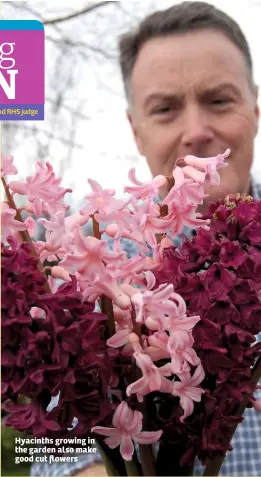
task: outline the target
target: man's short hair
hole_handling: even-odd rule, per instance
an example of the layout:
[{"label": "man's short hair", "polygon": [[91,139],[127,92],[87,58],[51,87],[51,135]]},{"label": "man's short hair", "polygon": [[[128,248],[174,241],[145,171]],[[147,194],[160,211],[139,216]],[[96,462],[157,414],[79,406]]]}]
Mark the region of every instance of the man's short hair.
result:
[{"label": "man's short hair", "polygon": [[235,44],[239,48],[242,53],[252,82],[252,59],[248,43],[240,27],[230,16],[213,6],[205,2],[197,1],[184,1],[165,10],[157,11],[144,19],[135,30],[122,35],[119,42],[120,58],[120,63],[126,96],[130,100],[131,95],[130,86],[130,81],[132,73],[138,54],[145,42],[154,38],[186,33],[197,30],[210,29],[221,32]]}]

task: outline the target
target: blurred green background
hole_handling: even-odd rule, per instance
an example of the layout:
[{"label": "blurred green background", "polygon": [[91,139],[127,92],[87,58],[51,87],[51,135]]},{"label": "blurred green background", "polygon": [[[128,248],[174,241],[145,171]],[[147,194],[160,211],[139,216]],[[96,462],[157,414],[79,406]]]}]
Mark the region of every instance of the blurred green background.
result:
[{"label": "blurred green background", "polygon": [[12,428],[6,427],[3,424],[1,427],[1,477],[10,476],[29,476],[31,463],[25,463],[15,464],[15,437],[29,438],[24,434],[14,430]]}]

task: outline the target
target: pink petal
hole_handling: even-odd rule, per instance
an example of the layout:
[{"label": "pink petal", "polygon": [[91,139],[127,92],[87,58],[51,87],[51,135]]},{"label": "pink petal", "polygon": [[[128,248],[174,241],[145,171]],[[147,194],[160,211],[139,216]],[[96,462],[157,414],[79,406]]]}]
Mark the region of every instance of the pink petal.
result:
[{"label": "pink petal", "polygon": [[163,432],[164,431],[161,430],[157,431],[143,431],[136,435],[133,435],[132,437],[135,442],[142,444],[148,444],[156,442],[159,440]]},{"label": "pink petal", "polygon": [[148,386],[148,380],[143,377],[141,378],[135,382],[130,384],[127,388],[126,391],[127,396],[129,396],[132,394],[140,393],[138,394],[143,395],[144,395],[149,391]]},{"label": "pink petal", "polygon": [[130,425],[128,429],[129,434],[137,434],[141,432],[142,428],[142,424],[143,416],[141,412],[135,410],[134,412],[133,421]]},{"label": "pink petal", "polygon": [[194,168],[196,168],[204,172],[206,167],[206,158],[200,158],[192,155],[189,155],[185,156],[183,160],[184,160],[185,164]]},{"label": "pink petal", "polygon": [[131,437],[127,435],[123,435],[121,439],[120,450],[120,452],[122,456],[125,460],[130,461],[134,452],[134,446]]},{"label": "pink petal", "polygon": [[[102,195],[103,191],[103,190],[100,184],[96,181],[92,179],[88,179],[89,184],[90,184],[92,189],[95,194],[97,194]],[[85,197],[88,198],[88,195]]]},{"label": "pink petal", "polygon": [[106,342],[108,346],[110,346],[114,348],[116,348],[120,347],[124,345],[128,342],[129,332],[129,330],[121,330],[116,333],[110,338]]},{"label": "pink petal", "polygon": [[216,171],[210,174],[209,172],[210,180],[210,184],[213,185],[219,185],[220,183],[220,176],[218,172]]},{"label": "pink petal", "polygon": [[155,290],[155,294],[157,298],[157,300],[168,300],[173,292],[173,286],[172,284],[168,284],[168,285],[163,284],[159,286],[157,290]]},{"label": "pink petal", "polygon": [[119,432],[117,435],[113,436],[107,437],[104,441],[109,447],[113,449],[119,446],[121,441],[121,436]]},{"label": "pink petal", "polygon": [[146,227],[144,233],[144,239],[151,247],[155,248],[157,244],[156,236],[155,235],[155,231],[148,227]]},{"label": "pink petal", "polygon": [[186,317],[179,320],[173,320],[173,324],[172,326],[174,332],[176,326],[178,330],[184,330],[184,331],[188,330],[192,330],[193,327],[200,321],[200,317],[198,316],[193,316],[191,317]]},{"label": "pink petal", "polygon": [[38,216],[40,216],[42,213],[42,204],[40,199],[39,198],[35,198],[32,205],[33,205],[33,213]]},{"label": "pink petal", "polygon": [[69,230],[73,230],[75,227],[79,225],[82,226],[89,220],[89,215],[87,214],[80,214],[80,212],[75,212],[74,214],[65,218],[66,228],[67,226]]},{"label": "pink petal", "polygon": [[128,177],[131,182],[138,186],[142,185],[143,183],[136,178],[136,173],[135,168],[131,168],[128,173]]},{"label": "pink petal", "polygon": [[156,282],[156,278],[154,274],[150,271],[146,271],[148,272],[144,272],[145,277],[146,279],[147,285],[147,289],[150,290],[155,286]]},{"label": "pink petal", "polygon": [[145,351],[151,358],[154,362],[157,361],[161,360],[159,359],[164,359],[169,357],[169,353],[159,348],[153,347],[154,346],[149,346]]},{"label": "pink petal", "polygon": [[159,188],[165,186],[167,182],[167,178],[163,175],[158,175],[153,178],[151,182],[154,186],[155,187]]},{"label": "pink petal", "polygon": [[115,436],[119,434],[119,430],[115,428],[111,428],[100,426],[96,426],[92,428],[91,431],[92,432],[102,435],[109,436]]},{"label": "pink petal", "polygon": [[9,184],[9,188],[14,192],[23,195],[27,195],[27,191],[28,191],[26,182],[25,184],[19,181],[11,181]]},{"label": "pink petal", "polygon": [[155,318],[150,317],[146,318],[145,321],[146,326],[151,330],[158,331],[163,331],[163,330],[168,328],[168,319],[166,316],[162,316],[160,317]]},{"label": "pink petal", "polygon": [[192,386],[196,386],[202,382],[205,376],[205,372],[201,364],[196,368],[196,369],[193,376],[190,381],[189,385]]},{"label": "pink petal", "polygon": [[18,173],[17,168],[13,165],[13,161],[15,159],[11,156],[4,156],[1,152],[1,177],[7,175],[16,174]]},{"label": "pink petal", "polygon": [[70,282],[71,280],[71,278],[67,270],[60,266],[53,266],[51,270],[52,275],[54,278],[61,279],[65,281]]},{"label": "pink petal", "polygon": [[177,189],[181,187],[184,184],[185,180],[183,169],[179,166],[176,166],[173,171],[173,176],[175,180],[175,182],[174,186],[170,191],[170,192],[174,190],[172,189]]},{"label": "pink petal", "polygon": [[189,387],[185,389],[187,390],[185,391],[187,396],[194,401],[199,402],[201,401],[202,394],[204,391],[200,388],[193,387]]},{"label": "pink petal", "polygon": [[163,377],[162,376],[161,382],[161,386],[160,390],[163,394],[164,393],[172,394],[173,388],[173,383],[169,380]]},{"label": "pink petal", "polygon": [[143,352],[135,352],[134,355],[134,357],[138,366],[141,368],[144,375],[148,375],[153,369],[153,363],[150,357],[148,356]]},{"label": "pink petal", "polygon": [[254,401],[253,404],[254,409],[258,412],[261,412],[261,399]]},{"label": "pink petal", "polygon": [[119,226],[116,224],[112,224],[108,225],[105,229],[105,233],[110,237],[115,237],[119,230]]},{"label": "pink petal", "polygon": [[44,219],[39,219],[38,222],[39,223],[44,226],[46,230],[50,231],[57,230],[61,229],[61,224],[57,222],[51,221],[47,221],[49,220],[42,218]]},{"label": "pink petal", "polygon": [[168,343],[169,337],[165,331],[161,332],[157,332],[150,336],[148,340],[150,345],[156,347],[166,350],[166,347]]},{"label": "pink petal", "polygon": [[194,366],[197,366],[200,362],[200,360],[195,351],[193,348],[187,348],[183,353],[183,358],[188,361],[188,362]]},{"label": "pink petal", "polygon": [[132,286],[128,284],[124,283],[118,286],[120,287],[120,288],[123,292],[124,293],[130,297],[137,293],[137,288],[135,288]]},{"label": "pink petal", "polygon": [[186,178],[191,179],[196,182],[200,184],[203,184],[205,181],[205,173],[199,171],[193,167],[189,166],[185,166],[184,168],[183,166],[183,171]]},{"label": "pink petal", "polygon": [[150,375],[148,379],[149,388],[151,392],[159,390],[161,386],[161,377],[159,371],[154,372],[156,373],[150,373]]},{"label": "pink petal", "polygon": [[161,375],[164,376],[170,376],[172,374],[171,371],[171,365],[172,364],[168,363],[164,365],[159,368],[158,368]]},{"label": "pink petal", "polygon": [[30,216],[26,218],[24,222],[27,227],[27,229],[30,235],[31,236],[33,237],[37,232],[37,222]]},{"label": "pink petal", "polygon": [[181,422],[183,422],[185,418],[192,414],[192,413],[194,409],[194,405],[193,400],[185,396],[182,396],[181,400],[180,398],[180,405],[183,409],[184,411],[184,415],[180,418]]},{"label": "pink petal", "polygon": [[120,428],[127,426],[132,422],[133,418],[133,411],[129,407],[125,401],[122,401],[115,411],[112,422],[113,426]]},{"label": "pink petal", "polygon": [[164,248],[172,247],[173,245],[173,243],[171,239],[167,237],[165,237],[161,240],[160,244],[161,248],[165,249]]}]

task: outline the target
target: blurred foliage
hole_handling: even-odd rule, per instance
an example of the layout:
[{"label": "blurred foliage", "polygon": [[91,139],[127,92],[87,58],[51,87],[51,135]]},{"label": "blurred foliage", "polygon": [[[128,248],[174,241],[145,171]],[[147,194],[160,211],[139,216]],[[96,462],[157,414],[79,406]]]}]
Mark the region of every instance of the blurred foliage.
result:
[{"label": "blurred foliage", "polygon": [[10,427],[6,427],[2,425],[1,428],[1,476],[30,476],[30,468],[31,464],[27,463],[15,464],[15,437],[19,437],[24,438],[28,437],[23,433],[16,431]]}]

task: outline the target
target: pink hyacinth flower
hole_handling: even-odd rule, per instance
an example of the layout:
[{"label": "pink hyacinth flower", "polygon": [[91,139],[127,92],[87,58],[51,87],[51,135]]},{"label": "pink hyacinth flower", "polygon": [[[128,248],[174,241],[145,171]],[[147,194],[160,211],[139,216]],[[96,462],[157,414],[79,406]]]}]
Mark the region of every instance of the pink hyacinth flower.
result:
[{"label": "pink hyacinth flower", "polygon": [[7,175],[14,175],[18,173],[17,169],[13,164],[13,157],[11,156],[4,156],[2,153],[1,156],[1,178]]},{"label": "pink hyacinth flower", "polygon": [[16,211],[15,209],[11,209],[7,203],[3,202],[2,204],[1,202],[1,221],[2,239],[5,243],[6,238],[14,233],[19,231],[23,231],[27,229],[27,225],[24,223],[19,221],[14,218],[16,215]]},{"label": "pink hyacinth flower", "polygon": [[107,265],[107,268],[111,275],[113,275],[115,279],[116,278],[121,280],[128,284],[128,283],[132,282],[135,275],[140,273],[144,270],[144,266],[146,263],[146,257],[138,255],[127,260],[125,264],[120,264],[120,268],[114,267],[116,266]]},{"label": "pink hyacinth flower", "polygon": [[261,399],[260,399],[253,401],[253,406],[256,411],[261,413]]},{"label": "pink hyacinth flower", "polygon": [[147,290],[139,292],[131,297],[131,301],[136,308],[137,314],[136,321],[142,323],[149,317],[153,317],[157,318],[162,317],[163,320],[166,314],[171,314],[174,310],[175,312],[176,304],[170,299],[173,292],[173,284],[162,284],[156,289],[152,291]]},{"label": "pink hyacinth flower", "polygon": [[184,411],[184,415],[180,418],[181,422],[183,422],[185,418],[192,414],[194,409],[194,401],[200,402],[204,389],[196,387],[204,380],[205,374],[204,370],[201,364],[196,368],[193,376],[190,375],[190,373],[186,373],[182,376],[180,376],[181,380],[180,382],[174,381],[173,386],[172,395],[180,397],[180,405]]},{"label": "pink hyacinth flower", "polygon": [[18,181],[11,181],[9,184],[10,189],[15,193],[27,196],[29,201],[32,203],[32,212],[37,215],[41,215],[46,205],[47,209],[53,212],[65,207],[61,202],[67,192],[72,192],[72,190],[68,188],[64,188],[60,186],[61,179],[57,179],[54,174],[52,165],[49,162],[43,163],[39,160],[36,164],[36,171],[34,175],[26,178],[26,182]]},{"label": "pink hyacinth flower", "polygon": [[72,281],[71,280],[70,274],[62,267],[60,266],[53,266],[51,269],[52,277],[55,278],[64,280],[66,282]]},{"label": "pink hyacinth flower", "polygon": [[132,410],[125,401],[122,401],[115,411],[112,422],[113,426],[112,428],[100,426],[94,426],[91,431],[101,435],[109,436],[105,439],[105,443],[112,449],[120,446],[120,452],[122,456],[126,461],[130,461],[134,452],[134,448],[133,441],[142,444],[150,444],[158,441],[162,434],[161,430],[152,432],[146,431],[142,431],[142,421],[143,417],[141,412]]},{"label": "pink hyacinth flower", "polygon": [[64,254],[68,252],[73,241],[74,235],[74,231],[78,226],[82,226],[88,221],[89,217],[88,215],[82,215],[78,212],[75,213],[65,218],[65,210],[59,210],[48,220],[44,218],[37,221],[46,228],[46,250],[52,251],[54,253],[58,254],[61,259],[64,255]]},{"label": "pink hyacinth flower", "polygon": [[92,189],[92,192],[88,194],[84,197],[86,201],[86,203],[80,212],[82,214],[93,214],[98,211],[102,211],[107,214],[114,210],[123,207],[124,201],[115,198],[115,190],[109,189],[103,189],[101,185],[96,181],[92,179],[87,179]]},{"label": "pink hyacinth flower", "polygon": [[130,333],[129,329],[124,329],[118,331],[111,337],[106,341],[107,345],[111,347],[116,348],[120,347],[128,343],[129,333]]},{"label": "pink hyacinth flower", "polygon": [[184,161],[187,166],[185,167],[190,167],[195,168],[202,172],[209,177],[210,184],[214,185],[218,185],[220,182],[220,177],[217,171],[217,169],[223,168],[229,165],[223,161],[230,155],[230,149],[226,149],[226,150],[223,154],[219,154],[216,156],[205,158],[200,158],[192,155],[188,155],[184,157]]},{"label": "pink hyacinth flower", "polygon": [[151,203],[150,201],[145,201],[144,203],[135,207],[136,209],[132,219],[132,226],[135,232],[133,235],[134,239],[140,242],[145,242],[153,248],[157,247],[157,239],[155,234],[159,234],[163,233],[168,232],[169,228],[171,224],[171,220],[164,219],[160,218],[160,208],[158,204]]},{"label": "pink hyacinth flower", "polygon": [[46,314],[44,310],[38,307],[33,307],[30,309],[30,313],[32,317],[33,318],[45,318]]},{"label": "pink hyacinth flower", "polygon": [[25,219],[24,223],[26,224],[28,231],[29,235],[32,237],[34,237],[37,233],[37,222],[30,216],[29,216]]},{"label": "pink hyacinth flower", "polygon": [[106,269],[105,263],[112,263],[116,265],[120,263],[124,254],[123,250],[121,253],[107,251],[107,242],[103,240],[100,240],[92,236],[85,237],[79,225],[74,230],[74,241],[71,249],[71,253],[68,253],[61,262],[61,265],[68,271],[74,273],[77,271],[80,279],[90,281],[103,276]]},{"label": "pink hyacinth flower", "polygon": [[84,298],[89,298],[91,302],[97,297],[103,295],[107,296],[107,297],[111,298],[115,305],[117,305],[120,309],[125,310],[129,308],[131,304],[130,299],[119,287],[116,280],[105,270],[101,276],[97,276],[92,283],[83,290],[83,294]]},{"label": "pink hyacinth flower", "polygon": [[162,175],[159,175],[155,177],[148,182],[144,183],[140,181],[136,178],[135,168],[133,168],[129,171],[128,176],[130,180],[135,186],[128,186],[124,188],[124,192],[130,193],[137,200],[143,200],[149,198],[150,199],[158,195],[158,189],[166,185],[167,181],[166,177]]},{"label": "pink hyacinth flower", "polygon": [[167,392],[171,392],[171,382],[165,378],[171,375],[171,369],[170,362],[158,368],[153,362],[149,355],[143,352],[141,347],[141,351],[137,351],[132,355],[135,359],[138,366],[142,371],[143,376],[139,379],[127,387],[126,392],[127,396],[130,396],[132,394],[137,394],[137,398],[141,403],[143,400],[143,396],[151,392],[156,391]]},{"label": "pink hyacinth flower", "polygon": [[205,172],[199,171],[193,167],[189,166],[184,166],[183,168],[183,172],[186,179],[189,179],[198,184],[201,185],[205,182],[206,176]]},{"label": "pink hyacinth flower", "polygon": [[161,205],[167,205],[173,202],[179,205],[180,209],[181,208],[185,207],[188,203],[192,205],[203,204],[203,199],[207,196],[204,192],[203,184],[201,184],[194,182],[190,179],[186,178],[184,173],[184,169],[178,166],[173,169],[173,176],[175,183],[163,201]]},{"label": "pink hyacinth flower", "polygon": [[158,331],[152,335],[148,337],[148,342],[149,346],[145,349],[146,354],[150,356],[153,361],[157,361],[161,359],[165,359],[170,357],[170,355],[167,349],[168,339],[169,341],[169,335],[164,331]]},{"label": "pink hyacinth flower", "polygon": [[195,229],[199,227],[209,229],[208,223],[209,225],[210,221],[208,220],[201,219],[201,214],[197,213],[197,205],[187,204],[183,207],[180,207],[178,203],[173,202],[168,205],[168,209],[169,213],[166,219],[169,219],[171,224],[168,231],[170,232],[172,237],[175,237],[175,235],[182,232],[184,226]]},{"label": "pink hyacinth flower", "polygon": [[183,331],[179,329],[178,331],[172,333],[168,340],[167,349],[171,357],[171,370],[173,374],[179,375],[190,370],[189,362],[192,366],[196,366],[200,364],[200,360],[195,351],[192,347],[194,343],[194,340],[191,332]]}]

